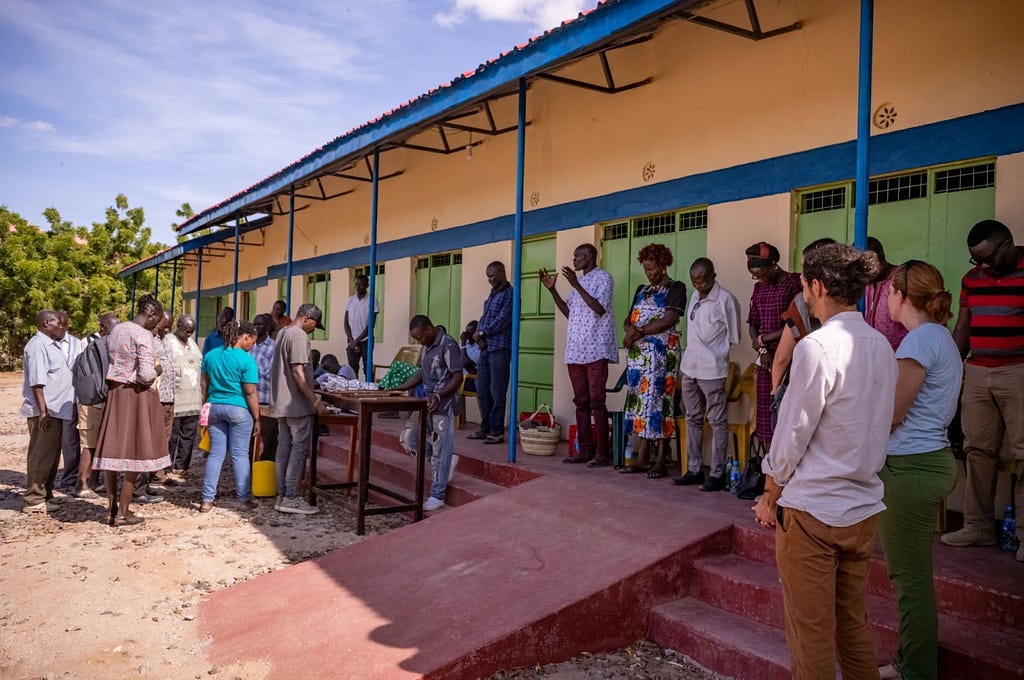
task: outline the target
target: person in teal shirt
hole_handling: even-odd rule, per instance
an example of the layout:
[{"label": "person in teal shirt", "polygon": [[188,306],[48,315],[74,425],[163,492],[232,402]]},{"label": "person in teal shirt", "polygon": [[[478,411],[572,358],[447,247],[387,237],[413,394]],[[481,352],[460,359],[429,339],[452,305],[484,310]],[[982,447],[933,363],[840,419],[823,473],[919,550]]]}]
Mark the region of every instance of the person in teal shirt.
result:
[{"label": "person in teal shirt", "polygon": [[251,495],[251,464],[249,458],[249,445],[251,437],[259,435],[258,369],[255,359],[248,352],[256,341],[257,333],[252,323],[232,321],[227,323],[222,331],[225,344],[212,350],[204,356],[202,363],[202,385],[204,400],[211,405],[208,424],[211,448],[206,463],[200,512],[208,512],[212,509],[221,472],[226,454],[230,451],[236,482],[237,495],[243,509],[251,510],[257,507]]}]

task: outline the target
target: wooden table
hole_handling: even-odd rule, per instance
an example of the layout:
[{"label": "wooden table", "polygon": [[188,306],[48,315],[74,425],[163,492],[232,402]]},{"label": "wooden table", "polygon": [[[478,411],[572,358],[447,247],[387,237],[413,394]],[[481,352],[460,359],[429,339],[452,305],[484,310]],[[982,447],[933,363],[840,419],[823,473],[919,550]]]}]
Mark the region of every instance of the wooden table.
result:
[{"label": "wooden table", "polygon": [[[341,497],[339,491],[356,488],[358,497],[356,534],[364,535],[366,516],[413,511],[415,521],[420,521],[423,516],[425,465],[426,419],[427,415],[426,400],[394,393],[366,391],[333,393],[317,391],[324,401],[335,406],[354,412],[356,419],[356,437],[358,449],[358,478],[354,481],[332,484],[318,484],[317,473],[318,441],[315,436],[310,459],[310,482],[309,503],[316,506],[316,496]],[[370,455],[374,414],[387,412],[418,412],[420,423],[414,499],[389,489],[370,482]],[[368,494],[370,489],[401,502],[399,504],[367,509]],[[314,433],[320,429],[318,419]],[[330,422],[329,414],[322,421]]]}]

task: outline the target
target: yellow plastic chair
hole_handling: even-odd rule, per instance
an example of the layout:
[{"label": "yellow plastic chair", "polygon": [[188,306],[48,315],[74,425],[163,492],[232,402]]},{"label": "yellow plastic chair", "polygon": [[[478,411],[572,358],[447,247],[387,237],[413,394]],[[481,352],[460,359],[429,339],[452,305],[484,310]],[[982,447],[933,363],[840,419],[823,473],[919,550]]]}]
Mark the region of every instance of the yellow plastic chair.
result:
[{"label": "yellow plastic chair", "polygon": [[[750,364],[740,376],[738,364],[731,362],[725,388],[727,396],[727,413],[730,438],[734,445],[734,453],[742,470],[745,466],[751,436],[756,423],[756,365]],[[684,474],[688,468],[688,459],[686,447],[686,416],[676,417],[677,432],[681,469]],[[705,417],[704,422],[705,437],[710,435],[710,425]]]},{"label": "yellow plastic chair", "polygon": [[457,428],[460,429],[466,424],[466,397],[472,397],[476,398],[477,394],[475,390],[467,390],[465,387],[467,380],[473,380],[475,388],[476,374],[468,373],[463,376],[463,382],[460,388],[461,409],[457,419]]}]

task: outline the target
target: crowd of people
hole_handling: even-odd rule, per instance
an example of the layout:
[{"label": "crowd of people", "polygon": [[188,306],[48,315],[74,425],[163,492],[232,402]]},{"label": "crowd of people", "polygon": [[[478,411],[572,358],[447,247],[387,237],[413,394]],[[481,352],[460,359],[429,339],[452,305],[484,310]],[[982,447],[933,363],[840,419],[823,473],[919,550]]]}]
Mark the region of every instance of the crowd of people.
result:
[{"label": "crowd of people", "polygon": [[[760,241],[744,251],[753,286],[746,326],[756,358],[756,437],[767,446],[765,491],[753,508],[758,523],[776,529],[776,556],[784,593],[787,637],[796,678],[831,677],[837,660],[847,678],[879,677],[865,604],[869,560],[879,534],[900,608],[900,650],[882,678],[935,678],[937,670],[937,617],[931,565],[932,526],[939,507],[956,483],[956,469],[948,429],[960,408],[966,475],[963,528],[940,537],[949,546],[995,545],[993,512],[996,471],[1004,441],[1016,461],[1015,508],[1024,502],[1024,271],[1024,251],[1003,223],[985,220],[973,226],[966,241],[972,267],[962,279],[957,322],[950,333],[952,298],[937,267],[917,259],[893,266],[875,238],[864,251],[823,238],[803,250],[800,274],[783,270],[777,247]],[[106,492],[111,526],[141,524],[130,504],[159,502],[158,486],[185,483],[202,424],[210,440],[199,512],[212,510],[224,461],[230,453],[240,509],[255,508],[249,483],[254,438],[262,439],[264,459],[276,460],[277,511],[302,515],[318,512],[298,494],[319,414],[325,411],[315,380],[325,374],[372,380],[366,361],[370,301],[365,276],[359,276],[345,312],[346,364],[311,349],[310,334],[322,326],[322,310],[305,303],[290,318],[282,301],[250,322],[235,320],[232,308],[222,309],[201,353],[194,340],[195,320],[186,314],[175,320],[151,294],[138,299],[134,319],[121,323],[113,313],[100,316],[98,331],[85,342],[67,333],[67,313],[44,309],[36,317],[37,333],[24,348],[23,412],[30,430],[24,511],[39,512],[64,499],[54,487],[87,499]],[[687,467],[673,483],[713,492],[727,487],[726,386],[731,348],[742,340],[738,298],[718,282],[714,262],[702,256],[688,270],[692,292],[668,274],[675,257],[667,246],[650,243],[636,255],[648,282],[636,287],[622,323],[626,363],[625,427],[634,456],[619,472],[665,478],[679,402],[686,422]],[[472,373],[481,413],[480,427],[467,437],[495,445],[505,441],[512,338],[513,288],[497,260],[485,268],[490,290],[480,315],[456,338],[421,314],[410,319],[409,334],[424,347],[419,367],[400,377],[396,390],[420,390],[429,411],[426,452],[417,452],[419,419],[410,417],[399,439],[408,453],[427,456],[434,473],[424,510],[440,509],[458,461],[453,442],[464,377]],[[572,265],[538,275],[568,323],[564,358],[573,391],[579,447],[562,462],[599,468],[612,466],[606,396],[609,366],[620,361],[613,306],[614,278],[597,266],[598,249],[588,243],[575,248]],[[100,383],[75,395],[86,364],[102,365]],[[712,432],[709,463],[704,466],[704,421]],[[556,286],[560,274],[571,290],[564,298]],[[56,478],[62,451],[65,474]],[[677,326],[686,317],[685,339]]]}]

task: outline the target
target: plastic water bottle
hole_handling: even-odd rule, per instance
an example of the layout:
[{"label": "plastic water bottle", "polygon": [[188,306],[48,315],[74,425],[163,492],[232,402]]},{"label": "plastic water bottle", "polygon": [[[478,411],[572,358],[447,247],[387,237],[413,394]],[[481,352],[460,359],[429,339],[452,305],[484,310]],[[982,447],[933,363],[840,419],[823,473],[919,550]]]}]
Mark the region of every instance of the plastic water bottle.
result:
[{"label": "plastic water bottle", "polygon": [[1012,506],[1008,506],[1005,511],[1002,521],[1001,542],[1001,549],[1008,552],[1015,552],[1018,548],[1020,542],[1016,535],[1016,526],[1014,510]]},{"label": "plastic water bottle", "polygon": [[738,494],[739,485],[741,477],[738,462],[737,460],[733,460],[729,478],[729,490],[734,495]]},{"label": "plastic water bottle", "polygon": [[631,438],[627,437],[625,449],[624,454],[624,466],[628,467],[632,465],[633,461],[633,454],[631,442]]},{"label": "plastic water bottle", "polygon": [[573,454],[572,452],[573,457],[579,457],[579,440],[578,436],[574,438],[573,447]]}]

